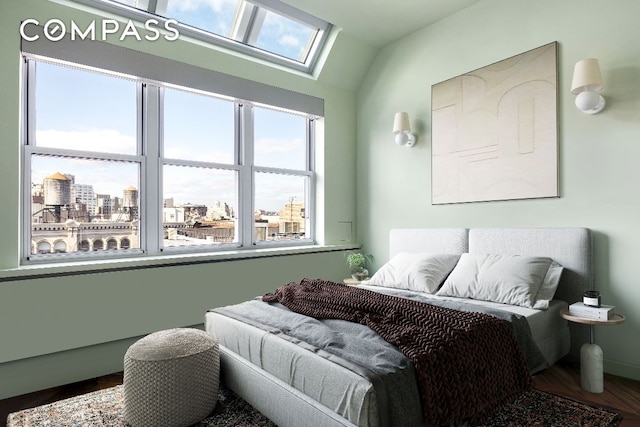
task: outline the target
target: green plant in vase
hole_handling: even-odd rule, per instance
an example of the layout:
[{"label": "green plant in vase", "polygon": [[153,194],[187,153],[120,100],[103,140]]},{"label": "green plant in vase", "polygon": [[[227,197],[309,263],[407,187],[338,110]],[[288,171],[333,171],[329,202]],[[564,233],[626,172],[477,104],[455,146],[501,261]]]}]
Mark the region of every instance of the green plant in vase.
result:
[{"label": "green plant in vase", "polygon": [[355,252],[347,255],[347,263],[350,269],[352,278],[355,280],[360,281],[367,279],[369,277],[369,273],[367,268],[367,264],[375,261],[373,255],[369,254],[364,254],[359,252]]}]

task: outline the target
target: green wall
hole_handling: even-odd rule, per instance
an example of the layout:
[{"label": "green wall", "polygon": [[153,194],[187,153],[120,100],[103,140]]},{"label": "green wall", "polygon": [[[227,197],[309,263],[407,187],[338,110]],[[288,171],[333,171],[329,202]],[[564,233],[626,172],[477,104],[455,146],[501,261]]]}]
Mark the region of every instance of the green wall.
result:
[{"label": "green wall", "polygon": [[[585,226],[595,230],[596,284],[606,303],[616,305],[628,320],[621,326],[596,329],[596,339],[605,352],[605,371],[640,380],[640,346],[638,342],[640,294],[634,267],[636,254],[640,254],[640,232],[635,226],[640,213],[639,169],[636,164],[640,149],[640,30],[635,21],[640,12],[638,0],[614,0],[605,7],[595,0],[536,1],[516,0],[486,0],[378,51],[339,32],[333,35],[334,47],[314,78],[290,73],[192,42],[125,43],[128,47],[230,74],[325,98],[324,142],[319,155],[319,193],[324,201],[318,208],[321,242],[332,245],[361,240],[381,265],[387,258],[388,231],[395,227]],[[0,399],[120,370],[125,350],[140,336],[163,328],[201,325],[206,309],[239,301],[267,292],[290,280],[313,276],[340,280],[346,272],[342,251],[46,278],[0,281]],[[560,198],[437,206],[430,205],[430,85],[553,41],[559,42],[559,98]],[[20,39],[18,28],[23,18],[75,20],[81,24],[100,17],[70,6],[66,0],[10,0],[0,4],[0,162],[3,238],[0,248],[0,280],[17,274],[19,231]],[[576,111],[569,88],[573,65],[580,59],[592,56],[599,58],[605,81],[606,110],[593,117]],[[391,127],[395,111],[408,111],[420,139],[412,150],[394,145]],[[350,234],[348,222],[357,223],[357,236]]]},{"label": "green wall", "polygon": [[[595,231],[595,287],[602,292],[604,303],[614,305],[628,320],[621,326],[596,328],[596,340],[604,350],[605,371],[640,380],[640,288],[637,270],[640,245],[640,55],[640,27],[636,22],[640,12],[638,0],[615,0],[605,3],[595,0],[484,0],[469,8],[383,48],[376,57],[358,93],[358,231],[366,250],[372,252],[380,265],[387,260],[388,232],[393,227],[537,227],[570,226],[589,227]],[[554,41],[559,42],[559,198],[431,206],[430,123],[431,85]],[[592,117],[575,109],[570,87],[574,63],[588,56],[599,59],[605,82],[603,94],[607,101],[606,110]],[[395,145],[391,131],[395,111],[408,111],[419,138],[416,147],[409,149]]]},{"label": "green wall", "polygon": [[[164,266],[141,269],[35,278],[19,268],[20,82],[20,21],[33,17],[42,23],[57,17],[68,24],[72,18],[82,29],[92,20],[103,18],[64,0],[11,0],[0,3],[0,118],[0,199],[3,203],[0,220],[3,225],[3,241],[0,247],[0,399],[121,370],[124,352],[135,339],[148,333],[170,327],[201,326],[206,309],[238,302],[274,290],[277,286],[306,277],[320,277],[340,281],[347,273],[343,252],[337,251],[207,263],[183,266]],[[337,54],[327,58],[321,70],[314,77],[289,72],[206,46],[199,42],[178,41],[174,42],[122,42],[127,47],[241,77],[319,97],[325,99],[324,141],[320,142],[318,160],[318,194],[323,198],[317,209],[319,241],[328,245],[344,245],[355,241],[355,234],[344,224],[355,223],[355,193],[356,87],[374,54],[374,50],[337,32],[331,36]],[[348,59],[353,68],[340,79],[340,68]]]}]

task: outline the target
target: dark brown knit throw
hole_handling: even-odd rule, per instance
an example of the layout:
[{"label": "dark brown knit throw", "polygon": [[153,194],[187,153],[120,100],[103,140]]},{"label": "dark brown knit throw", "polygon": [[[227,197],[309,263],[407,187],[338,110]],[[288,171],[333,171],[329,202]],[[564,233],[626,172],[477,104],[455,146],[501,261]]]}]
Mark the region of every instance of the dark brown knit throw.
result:
[{"label": "dark brown knit throw", "polygon": [[459,420],[477,418],[496,406],[513,398],[532,387],[533,383],[515,336],[506,321],[486,314],[460,311],[318,279],[303,279],[299,284],[292,282],[277,289],[275,293],[263,295],[263,302],[279,302],[295,312],[316,318],[341,319],[366,325],[388,342],[398,347],[401,352],[413,361],[417,373],[426,424],[434,426],[452,423]]}]

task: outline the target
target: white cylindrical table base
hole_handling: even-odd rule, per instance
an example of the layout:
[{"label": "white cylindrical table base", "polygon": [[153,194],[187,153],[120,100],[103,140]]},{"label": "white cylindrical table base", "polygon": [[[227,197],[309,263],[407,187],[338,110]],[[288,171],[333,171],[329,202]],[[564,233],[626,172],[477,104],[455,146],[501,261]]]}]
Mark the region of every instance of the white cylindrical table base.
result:
[{"label": "white cylindrical table base", "polygon": [[594,393],[602,393],[604,389],[603,364],[603,352],[600,346],[594,343],[586,343],[582,345],[580,354],[581,356],[581,385],[584,390]]}]

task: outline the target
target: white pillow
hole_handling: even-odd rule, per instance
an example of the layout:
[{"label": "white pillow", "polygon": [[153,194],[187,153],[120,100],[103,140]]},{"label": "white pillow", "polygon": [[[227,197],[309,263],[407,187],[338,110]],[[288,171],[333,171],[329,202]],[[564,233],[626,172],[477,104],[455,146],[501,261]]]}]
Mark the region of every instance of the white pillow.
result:
[{"label": "white pillow", "polygon": [[379,269],[370,279],[362,282],[364,284],[411,290],[421,292],[431,293],[435,292],[455,266],[460,256],[455,254],[443,254],[415,253],[401,252],[396,255]]},{"label": "white pillow", "polygon": [[[533,257],[514,255],[481,255],[464,253],[458,263],[436,295],[477,299],[533,308],[539,292],[552,264],[552,259],[545,257]],[[555,277],[560,278],[555,269],[549,276],[550,285]],[[551,290],[546,288],[542,296],[547,297]]]},{"label": "white pillow", "polygon": [[554,261],[552,261],[538,293],[536,296],[533,308],[545,310],[549,308],[549,303],[553,298],[557,289],[561,276],[563,270],[562,266]]}]

